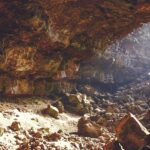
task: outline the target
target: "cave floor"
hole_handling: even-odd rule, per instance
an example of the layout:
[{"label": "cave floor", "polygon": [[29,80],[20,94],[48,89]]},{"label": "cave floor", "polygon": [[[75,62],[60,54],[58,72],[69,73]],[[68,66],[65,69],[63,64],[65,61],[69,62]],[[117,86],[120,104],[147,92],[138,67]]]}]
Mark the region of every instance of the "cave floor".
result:
[{"label": "cave floor", "polygon": [[[95,111],[94,114],[98,115],[100,119],[102,119],[101,125],[102,127],[102,135],[98,138],[82,137],[77,134],[77,124],[81,116],[70,113],[66,111],[64,113],[60,113],[58,119],[42,114],[41,111],[49,105],[53,101],[47,98],[39,98],[35,97],[29,98],[7,98],[1,99],[0,104],[0,150],[31,150],[29,149],[38,150],[49,150],[53,149],[60,150],[77,150],[79,149],[102,150],[104,145],[110,141],[115,137],[114,133],[114,129],[118,121],[129,112],[133,113],[142,123],[150,132],[150,119],[145,120],[145,117],[150,109],[149,90],[149,79],[147,81],[125,87],[119,90],[113,94],[108,94],[108,97],[100,99],[96,106],[99,111]],[[54,135],[53,139],[50,135]],[[12,127],[13,122],[14,126]]]},{"label": "cave floor", "polygon": [[[43,108],[47,107],[48,104],[50,104],[50,100],[46,99],[44,100],[41,98],[21,98],[10,102],[10,100],[6,99],[5,102],[0,102],[0,146],[2,150],[12,150],[19,149],[17,150],[28,149],[34,149],[36,150],[41,149],[45,150],[50,149],[61,149],[59,150],[65,149],[69,150],[73,149],[84,149],[84,148],[89,146],[90,147],[94,146],[94,148],[99,149],[103,148],[104,142],[104,138],[100,138],[98,139],[85,137],[81,137],[76,134],[77,130],[77,125],[78,121],[81,116],[80,116],[66,112],[60,114],[58,119],[49,116],[45,116],[40,112]],[[61,132],[60,135],[61,137],[58,141],[57,138],[53,141],[50,140],[43,137],[57,132]],[[13,122],[17,122],[20,126],[17,131],[12,130],[11,125]],[[105,138],[110,140],[109,136]]]}]

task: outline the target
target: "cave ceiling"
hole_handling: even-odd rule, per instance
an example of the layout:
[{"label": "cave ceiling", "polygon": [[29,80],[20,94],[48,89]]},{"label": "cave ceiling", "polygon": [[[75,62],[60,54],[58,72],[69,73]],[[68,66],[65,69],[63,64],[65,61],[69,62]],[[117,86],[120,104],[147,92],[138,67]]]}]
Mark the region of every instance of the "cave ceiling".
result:
[{"label": "cave ceiling", "polygon": [[[96,52],[103,53],[110,44],[124,37],[135,29],[150,21],[150,0],[74,0],[12,0],[1,0],[0,3],[0,72],[2,81],[6,78],[4,75],[10,78],[14,78],[15,80],[19,80],[30,78],[36,79],[43,78],[60,79],[60,76],[67,77],[72,77],[79,69],[80,62],[87,59],[96,53]],[[4,85],[8,83],[3,83],[0,85]],[[30,83],[27,80],[27,85]],[[65,71],[65,73],[61,71]]]}]

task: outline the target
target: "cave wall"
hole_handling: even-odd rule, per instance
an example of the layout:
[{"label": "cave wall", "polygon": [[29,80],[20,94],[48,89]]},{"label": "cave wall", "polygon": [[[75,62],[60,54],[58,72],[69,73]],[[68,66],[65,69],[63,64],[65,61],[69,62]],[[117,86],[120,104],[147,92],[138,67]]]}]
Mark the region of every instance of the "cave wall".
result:
[{"label": "cave wall", "polygon": [[51,88],[54,87],[55,91],[59,91],[64,86],[66,90],[72,87],[68,81],[62,81],[65,79],[76,79],[82,62],[87,61],[93,56],[98,53],[104,53],[107,47],[115,41],[122,38],[134,29],[140,27],[142,23],[146,23],[150,21],[150,5],[148,0],[141,1],[103,0],[27,0],[20,1],[16,0],[12,1],[8,0],[0,0],[0,16],[1,14],[0,28],[0,93],[5,95],[19,95],[34,94],[45,95],[52,91]]}]

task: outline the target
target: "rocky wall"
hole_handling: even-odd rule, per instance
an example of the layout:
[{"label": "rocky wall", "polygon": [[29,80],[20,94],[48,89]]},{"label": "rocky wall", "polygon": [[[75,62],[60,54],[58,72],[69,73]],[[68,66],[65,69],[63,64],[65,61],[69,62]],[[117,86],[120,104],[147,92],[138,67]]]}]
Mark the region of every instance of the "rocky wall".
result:
[{"label": "rocky wall", "polygon": [[[0,14],[1,18],[0,25],[0,70],[1,94],[37,94],[33,91],[39,91],[40,95],[47,95],[47,90],[44,84],[58,82],[64,79],[77,79],[80,75],[76,73],[80,70],[81,62],[87,62],[93,56],[102,54],[111,43],[122,38],[134,29],[138,28],[142,23],[146,23],[150,21],[149,15],[150,9],[149,1],[137,1],[134,3],[130,1],[123,0],[81,0],[34,0],[20,1],[16,0],[12,1],[8,0],[0,0]],[[103,61],[101,66],[105,68],[105,70],[113,70],[108,67]],[[105,76],[102,71],[102,74],[97,74],[104,80]],[[112,72],[108,77],[110,82],[112,82]],[[86,69],[87,72],[91,70],[90,69]]]}]

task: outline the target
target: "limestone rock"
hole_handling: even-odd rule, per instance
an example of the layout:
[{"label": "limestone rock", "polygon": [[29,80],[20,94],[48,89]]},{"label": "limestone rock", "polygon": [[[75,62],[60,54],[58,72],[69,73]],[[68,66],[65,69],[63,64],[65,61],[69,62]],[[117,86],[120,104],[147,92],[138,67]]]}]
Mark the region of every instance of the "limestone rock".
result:
[{"label": "limestone rock", "polygon": [[59,110],[55,107],[51,105],[48,105],[47,108],[43,109],[42,112],[43,114],[52,116],[53,117],[57,119],[59,115]]},{"label": "limestone rock", "polygon": [[89,120],[91,119],[85,116],[81,118],[80,118],[78,122],[78,134],[84,136],[95,138],[97,138],[101,135],[102,131],[101,133],[101,127],[93,121]]},{"label": "limestone rock", "polygon": [[90,98],[86,98],[88,97],[84,94],[78,93],[74,94],[66,94],[68,98],[67,107],[70,111],[80,114],[90,113],[92,109],[92,105],[91,104],[92,100]]},{"label": "limestone rock", "polygon": [[81,103],[82,103],[82,94],[80,93],[76,93],[78,94],[72,94],[68,95],[68,100],[71,105],[77,105]]},{"label": "limestone rock", "polygon": [[34,62],[36,51],[36,49],[31,47],[21,47],[17,46],[19,47],[8,48],[6,51],[5,61],[4,59],[3,67],[1,67],[5,70],[9,70],[13,72],[15,74],[19,74],[19,75],[23,74],[22,75],[27,73],[28,72],[33,71],[33,69],[35,65],[35,60]]},{"label": "limestone rock", "polygon": [[148,130],[142,125],[134,115],[130,113],[130,114],[125,116],[118,124],[116,127],[116,135],[118,139],[118,140],[125,148],[125,149],[129,150],[138,149],[143,147],[145,143],[144,142],[145,137],[149,134]]},{"label": "limestone rock", "polygon": [[59,111],[59,113],[63,113],[65,110],[64,111],[64,106],[62,102],[59,100],[53,103],[53,104]]},{"label": "limestone rock", "polygon": [[12,123],[10,127],[11,130],[14,131],[19,131],[21,127],[20,124],[20,122],[15,121],[13,122]]}]

